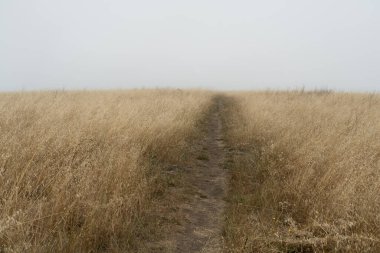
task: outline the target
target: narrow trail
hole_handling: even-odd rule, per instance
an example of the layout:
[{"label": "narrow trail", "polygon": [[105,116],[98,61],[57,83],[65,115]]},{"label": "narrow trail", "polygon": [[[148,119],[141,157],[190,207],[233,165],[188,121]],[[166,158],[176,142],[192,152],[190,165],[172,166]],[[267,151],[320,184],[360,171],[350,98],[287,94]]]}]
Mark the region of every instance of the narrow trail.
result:
[{"label": "narrow trail", "polygon": [[222,125],[220,113],[223,105],[221,99],[215,99],[216,107],[210,116],[207,127],[207,137],[198,144],[202,151],[202,155],[198,157],[196,165],[186,172],[186,181],[192,186],[194,195],[185,203],[180,206],[180,210],[184,215],[185,219],[180,230],[174,236],[175,253],[182,253],[205,252],[211,253],[214,252],[222,252],[223,245],[222,234],[221,236],[224,219],[224,211],[226,204],[224,199],[226,194],[227,174],[223,167],[225,157],[224,142],[222,136]]}]

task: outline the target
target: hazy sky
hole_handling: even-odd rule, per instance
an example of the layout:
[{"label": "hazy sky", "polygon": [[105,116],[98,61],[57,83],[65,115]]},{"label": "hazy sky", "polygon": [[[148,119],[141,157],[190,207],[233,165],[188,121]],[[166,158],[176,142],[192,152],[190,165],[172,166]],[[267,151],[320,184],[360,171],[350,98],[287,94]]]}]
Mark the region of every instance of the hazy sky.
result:
[{"label": "hazy sky", "polygon": [[311,87],[366,91],[380,90],[380,0],[231,0],[227,1],[221,0],[138,0],[0,0],[0,90],[32,89],[150,87],[160,86],[171,87],[198,87],[228,89],[246,89]]}]

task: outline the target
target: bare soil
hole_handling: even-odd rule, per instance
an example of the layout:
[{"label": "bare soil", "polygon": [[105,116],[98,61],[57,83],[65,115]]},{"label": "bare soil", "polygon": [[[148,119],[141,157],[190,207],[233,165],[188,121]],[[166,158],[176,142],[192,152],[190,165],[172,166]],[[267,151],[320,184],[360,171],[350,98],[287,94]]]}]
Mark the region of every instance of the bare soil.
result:
[{"label": "bare soil", "polygon": [[182,201],[177,202],[180,203],[173,208],[180,218],[165,240],[158,243],[162,246],[155,245],[156,252],[169,252],[182,253],[205,252],[211,253],[223,251],[223,240],[222,233],[224,221],[224,212],[226,204],[225,200],[227,184],[227,172],[223,167],[225,155],[224,143],[222,133],[222,124],[220,114],[223,105],[221,99],[217,98],[215,108],[211,113],[205,127],[207,132],[204,139],[198,141],[195,146],[194,158],[195,162],[190,166],[186,168],[182,168],[184,171],[182,176],[185,183],[181,189],[174,187],[171,190],[174,195],[181,196]]}]

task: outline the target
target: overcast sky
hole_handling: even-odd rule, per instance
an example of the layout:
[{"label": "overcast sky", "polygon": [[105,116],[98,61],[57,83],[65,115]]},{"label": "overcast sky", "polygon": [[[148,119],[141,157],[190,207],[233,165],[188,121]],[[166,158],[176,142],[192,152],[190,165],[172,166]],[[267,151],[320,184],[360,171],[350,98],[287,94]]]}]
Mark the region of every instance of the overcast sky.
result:
[{"label": "overcast sky", "polygon": [[380,90],[380,0],[228,0],[159,0],[64,0],[0,0],[0,90],[42,89],[162,87],[197,87],[227,89],[285,89],[297,87],[368,91]]}]

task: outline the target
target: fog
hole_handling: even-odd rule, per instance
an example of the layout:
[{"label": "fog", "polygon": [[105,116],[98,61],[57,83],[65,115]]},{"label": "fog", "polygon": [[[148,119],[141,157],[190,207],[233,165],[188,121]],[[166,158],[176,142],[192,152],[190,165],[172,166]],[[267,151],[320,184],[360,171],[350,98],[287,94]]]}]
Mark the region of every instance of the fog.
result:
[{"label": "fog", "polygon": [[230,89],[287,89],[303,87],[311,89],[317,88],[356,91],[380,91],[380,0],[288,0],[247,1],[201,0],[184,1],[178,0],[147,1],[103,0],[0,0],[0,90],[72,89],[161,87]]}]

